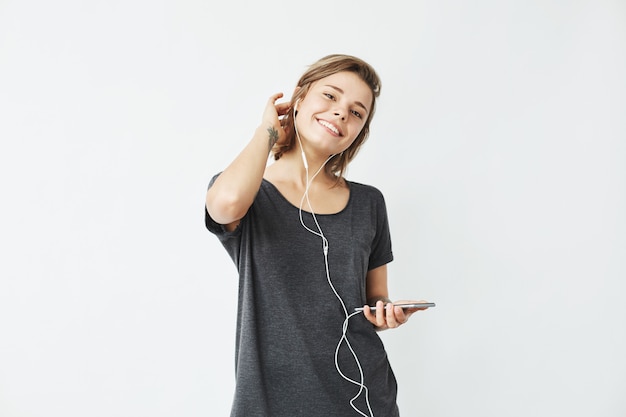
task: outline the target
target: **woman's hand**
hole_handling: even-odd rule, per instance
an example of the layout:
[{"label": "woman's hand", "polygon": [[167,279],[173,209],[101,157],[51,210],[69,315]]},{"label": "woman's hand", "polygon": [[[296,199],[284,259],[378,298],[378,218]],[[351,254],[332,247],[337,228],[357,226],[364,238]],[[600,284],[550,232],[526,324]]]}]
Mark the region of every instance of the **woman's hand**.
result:
[{"label": "woman's hand", "polygon": [[[376,326],[377,330],[384,330],[390,328],[396,328],[407,322],[411,315],[417,311],[426,309],[429,307],[417,308],[403,308],[390,303],[385,304],[383,301],[379,300],[376,304],[375,312],[366,304],[363,311],[364,315],[369,322]],[[397,304],[414,303],[423,303],[427,301],[424,301],[401,300],[396,302]]]},{"label": "woman's hand", "polygon": [[290,110],[290,102],[276,103],[277,100],[283,97],[283,93],[274,93],[269,99],[264,110],[262,118],[262,128],[268,132],[270,137],[270,149],[277,142],[284,141],[285,137],[285,132],[282,125],[282,119]]}]

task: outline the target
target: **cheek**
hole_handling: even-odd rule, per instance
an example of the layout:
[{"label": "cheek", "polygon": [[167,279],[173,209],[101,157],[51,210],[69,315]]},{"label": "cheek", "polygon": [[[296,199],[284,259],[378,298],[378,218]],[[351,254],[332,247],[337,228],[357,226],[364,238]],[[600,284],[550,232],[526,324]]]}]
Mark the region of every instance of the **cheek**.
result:
[{"label": "cheek", "polygon": [[351,141],[354,141],[360,135],[363,130],[365,126],[365,122],[358,122],[353,125],[350,130],[351,134]]}]

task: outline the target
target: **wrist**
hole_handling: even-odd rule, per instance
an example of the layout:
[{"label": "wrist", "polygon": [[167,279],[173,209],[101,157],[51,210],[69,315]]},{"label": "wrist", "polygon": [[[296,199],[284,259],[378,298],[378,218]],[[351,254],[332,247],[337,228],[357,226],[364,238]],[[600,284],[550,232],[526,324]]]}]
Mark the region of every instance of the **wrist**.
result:
[{"label": "wrist", "polygon": [[273,147],[280,138],[280,133],[275,126],[270,123],[263,123],[257,127],[255,132],[255,136],[259,141],[264,143],[267,148],[267,151],[270,152]]}]

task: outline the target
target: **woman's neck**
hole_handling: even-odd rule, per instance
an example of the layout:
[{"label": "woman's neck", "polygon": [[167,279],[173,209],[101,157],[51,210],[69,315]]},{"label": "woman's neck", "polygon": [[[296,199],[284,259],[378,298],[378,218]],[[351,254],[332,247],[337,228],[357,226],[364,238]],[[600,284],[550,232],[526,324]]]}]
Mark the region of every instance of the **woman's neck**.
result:
[{"label": "woman's neck", "polygon": [[295,148],[283,154],[279,160],[275,161],[268,167],[272,177],[276,180],[294,182],[301,188],[306,188],[308,182],[331,187],[336,184],[336,178],[328,173],[324,168],[330,158],[325,159],[312,157],[307,154],[304,158],[299,148]]}]

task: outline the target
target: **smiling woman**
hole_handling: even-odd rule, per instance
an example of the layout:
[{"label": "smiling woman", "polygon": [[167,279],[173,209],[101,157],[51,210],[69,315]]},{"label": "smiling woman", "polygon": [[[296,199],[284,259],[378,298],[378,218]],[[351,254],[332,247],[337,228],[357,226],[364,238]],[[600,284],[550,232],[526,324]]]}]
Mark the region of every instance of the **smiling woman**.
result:
[{"label": "smiling woman", "polygon": [[[381,82],[372,67],[361,59],[345,55],[329,55],[314,63],[299,81],[289,103],[276,103],[283,93],[276,93],[267,101],[261,124],[248,144],[229,166],[211,180],[206,196],[205,224],[218,237],[232,258],[240,274],[238,307],[236,361],[236,386],[231,416],[344,416],[352,415],[398,417],[396,380],[378,331],[399,326],[407,322],[411,314],[426,307],[403,309],[390,303],[387,285],[387,264],[393,260],[387,211],[382,193],[375,187],[345,180],[342,173],[367,138]],[[269,152],[274,154],[274,163],[267,165]]]},{"label": "smiling woman", "polygon": [[373,100],[372,93],[366,83],[361,80],[358,75],[350,72],[340,72],[327,77],[322,81],[313,83],[309,92],[303,99],[298,99],[299,106],[296,117],[294,117],[294,125],[300,120],[296,135],[299,140],[298,145],[302,147],[302,137],[310,147],[304,151],[316,156],[322,161],[330,155],[339,155],[352,145],[358,134],[362,130],[366,120],[363,116],[369,114],[363,102],[370,104]]},{"label": "smiling woman", "polygon": [[[347,93],[357,95],[352,103],[347,103],[353,107],[348,110],[363,121],[360,130],[349,147],[340,154],[334,156],[324,168],[327,174],[334,174],[340,179],[348,164],[355,156],[369,135],[370,124],[375,112],[376,100],[380,94],[381,86],[381,81],[374,69],[369,65],[356,57],[341,55],[330,55],[321,59],[309,67],[308,71],[300,78],[291,100],[291,106],[295,112],[287,112],[283,119],[286,135],[284,142],[278,143],[274,151],[274,158],[278,161],[282,154],[296,146],[296,133],[292,126],[295,116],[301,109],[296,106],[308,95],[309,89],[316,89],[316,94],[321,94],[330,101],[337,101],[338,99],[349,100],[350,96],[344,98],[346,92],[337,85],[333,85],[335,77],[348,78],[342,81],[347,82],[346,88],[355,88]],[[310,95],[311,102],[318,97]]]}]

